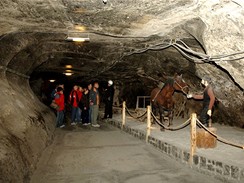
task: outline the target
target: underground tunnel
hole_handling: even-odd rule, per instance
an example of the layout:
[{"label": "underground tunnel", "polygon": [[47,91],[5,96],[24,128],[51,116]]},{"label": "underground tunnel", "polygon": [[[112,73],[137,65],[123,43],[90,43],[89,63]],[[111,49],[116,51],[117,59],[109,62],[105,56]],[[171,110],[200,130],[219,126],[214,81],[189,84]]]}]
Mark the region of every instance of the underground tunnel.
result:
[{"label": "underground tunnel", "polygon": [[[55,1],[43,0],[36,1],[18,0],[0,0],[0,13],[0,82],[1,86],[0,95],[1,106],[0,111],[0,164],[1,182],[28,182],[44,150],[53,142],[55,129],[55,113],[49,107],[50,102],[47,98],[56,84],[64,83],[68,94],[74,84],[85,85],[90,82],[97,81],[104,87],[108,80],[113,80],[119,91],[119,100],[121,104],[125,100],[129,108],[135,108],[137,96],[149,96],[152,89],[165,82],[166,78],[173,77],[175,73],[181,73],[184,80],[192,93],[202,92],[201,79],[205,76],[209,76],[212,80],[214,91],[217,99],[213,116],[213,123],[240,128],[244,128],[244,116],[243,91],[244,85],[243,74],[244,60],[244,35],[243,31],[244,5],[243,0],[216,0],[212,1],[196,0],[183,0],[173,1],[169,0],[149,1],[130,0],[126,1],[109,0],[105,3],[101,0],[59,0]],[[193,100],[187,100],[186,95],[180,92],[175,92],[176,104],[186,100],[185,110],[187,118],[194,111],[199,113],[201,109],[201,102]],[[76,41],[72,38],[81,38]]]}]

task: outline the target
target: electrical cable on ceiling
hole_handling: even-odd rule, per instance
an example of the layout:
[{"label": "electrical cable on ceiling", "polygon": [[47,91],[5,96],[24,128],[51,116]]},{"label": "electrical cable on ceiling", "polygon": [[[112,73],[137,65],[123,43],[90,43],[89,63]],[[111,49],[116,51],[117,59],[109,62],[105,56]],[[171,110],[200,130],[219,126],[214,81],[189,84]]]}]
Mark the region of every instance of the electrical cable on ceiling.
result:
[{"label": "electrical cable on ceiling", "polygon": [[244,51],[242,51],[230,54],[216,56],[212,57],[206,54],[192,50],[185,42],[179,39],[173,41],[172,38],[170,41],[161,43],[155,45],[151,45],[147,47],[142,49],[138,49],[131,52],[128,52],[124,54],[118,59],[113,62],[109,67],[107,67],[100,72],[99,74],[105,72],[110,69],[112,68],[125,57],[130,56],[134,54],[138,54],[146,52],[150,50],[156,51],[161,50],[168,49],[166,48],[172,47],[174,48],[185,57],[196,64],[202,64],[215,62],[230,61],[234,61],[244,59],[244,56],[236,58],[222,60],[224,59],[222,58],[226,58],[231,56],[240,55],[244,54]]},{"label": "electrical cable on ceiling", "polygon": [[[171,41],[167,43],[161,43],[156,45],[150,46],[146,48],[136,50],[132,52],[127,53],[122,56],[122,58],[126,56],[130,56],[130,55],[143,53],[149,50],[162,50],[166,49],[170,47],[173,47],[185,57],[198,64],[208,63],[215,62],[220,62],[225,61],[223,62],[230,61],[234,61],[244,59],[244,55],[240,57],[227,59],[227,58],[228,57],[239,55],[243,55],[244,53],[244,51],[242,51],[230,54],[216,56],[212,57],[204,53],[198,52],[193,50],[183,41],[179,39],[178,39],[173,42]],[[226,58],[226,59],[222,59],[225,58]]]}]

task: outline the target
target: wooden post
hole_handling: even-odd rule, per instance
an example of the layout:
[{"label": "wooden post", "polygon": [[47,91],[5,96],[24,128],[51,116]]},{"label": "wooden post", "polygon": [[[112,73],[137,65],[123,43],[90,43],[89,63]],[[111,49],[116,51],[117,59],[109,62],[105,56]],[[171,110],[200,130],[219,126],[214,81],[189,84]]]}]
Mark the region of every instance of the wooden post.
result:
[{"label": "wooden post", "polygon": [[137,96],[136,109],[140,108],[139,107],[139,104],[140,96]]},{"label": "wooden post", "polygon": [[196,118],[196,113],[193,113],[191,116],[191,144],[190,159],[190,164],[193,164],[193,157],[196,151],[196,122],[197,116]]},{"label": "wooden post", "polygon": [[207,127],[211,128],[212,126],[212,117],[210,115],[209,122],[209,126]]},{"label": "wooden post", "polygon": [[151,105],[147,106],[147,129],[146,138],[146,142],[148,142],[148,137],[150,136],[151,126],[151,106],[149,106]]},{"label": "wooden post", "polygon": [[125,125],[126,111],[126,103],[124,100],[122,107],[122,124],[121,129],[123,129]]}]

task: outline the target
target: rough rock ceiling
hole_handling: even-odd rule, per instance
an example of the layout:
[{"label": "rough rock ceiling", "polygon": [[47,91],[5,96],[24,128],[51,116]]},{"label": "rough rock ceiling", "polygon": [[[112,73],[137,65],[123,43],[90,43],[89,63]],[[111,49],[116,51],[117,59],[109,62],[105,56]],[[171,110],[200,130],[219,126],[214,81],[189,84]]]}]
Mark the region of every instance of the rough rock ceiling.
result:
[{"label": "rough rock ceiling", "polygon": [[[27,63],[29,59],[37,63],[33,64],[29,70],[24,73],[22,68],[20,72],[29,75],[35,69],[36,72],[43,72],[47,71],[57,73],[63,73],[65,70],[65,64],[73,64],[74,77],[94,76],[103,78],[102,73],[110,77],[113,75],[127,76],[127,78],[135,78],[136,69],[139,65],[127,60],[133,60],[133,53],[146,53],[147,48],[161,43],[161,47],[170,42],[171,39],[183,39],[193,47],[201,48],[195,39],[187,30],[182,27],[188,25],[183,23],[189,21],[189,16],[180,19],[172,16],[174,7],[190,7],[194,1],[159,1],[155,2],[139,1],[109,1],[106,5],[101,0],[83,1],[85,0],[72,1],[25,1],[2,1],[3,10],[2,15],[5,17],[0,24],[7,29],[1,29],[3,35],[10,31],[18,30],[16,34],[8,37],[10,38],[3,37],[4,45],[7,42],[14,42],[13,37],[17,37],[18,31],[22,32],[20,36],[24,34],[26,38],[18,41],[20,42],[28,40],[27,44],[20,43],[19,52],[8,64],[9,69],[16,69],[20,66],[14,63],[22,59],[22,63]],[[91,42],[82,44],[66,42],[66,36],[74,36],[89,37]],[[149,63],[159,59],[152,55]],[[169,50],[172,52],[178,57],[177,51]],[[150,54],[147,53],[144,59],[147,60]],[[155,66],[156,72],[161,72],[159,68]],[[142,65],[146,66],[145,61],[141,61]],[[159,54],[160,58],[164,59],[164,56]],[[37,49],[39,53],[34,53]],[[127,58],[130,54],[132,58]],[[178,68],[177,63],[174,68]],[[123,70],[123,73],[117,73]],[[16,43],[12,46],[16,47]],[[164,22],[162,17],[165,18]]]}]

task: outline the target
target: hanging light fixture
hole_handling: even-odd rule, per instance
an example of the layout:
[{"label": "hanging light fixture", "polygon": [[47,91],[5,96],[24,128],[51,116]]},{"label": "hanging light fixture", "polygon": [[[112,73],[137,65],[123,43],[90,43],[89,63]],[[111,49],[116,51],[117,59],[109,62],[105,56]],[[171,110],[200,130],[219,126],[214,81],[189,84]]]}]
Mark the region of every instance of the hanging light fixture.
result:
[{"label": "hanging light fixture", "polygon": [[85,38],[77,37],[67,37],[66,39],[67,41],[80,42],[89,42],[90,40],[90,38],[89,37]]},{"label": "hanging light fixture", "polygon": [[74,73],[67,72],[63,73],[67,76],[72,76],[73,74]]},{"label": "hanging light fixture", "polygon": [[67,69],[71,69],[72,67],[72,65],[66,65],[65,66]]},{"label": "hanging light fixture", "polygon": [[66,41],[77,42],[88,42],[90,41],[89,34],[90,33],[85,33],[86,28],[85,26],[76,24],[76,25],[69,26],[67,29],[67,34]]},{"label": "hanging light fixture", "polygon": [[[66,41],[77,42],[88,42],[90,41],[89,34],[88,35],[85,33],[83,32],[87,29],[83,26],[79,25],[73,25],[73,26],[68,28],[68,32],[67,34]],[[88,36],[85,36],[86,35]]]}]

